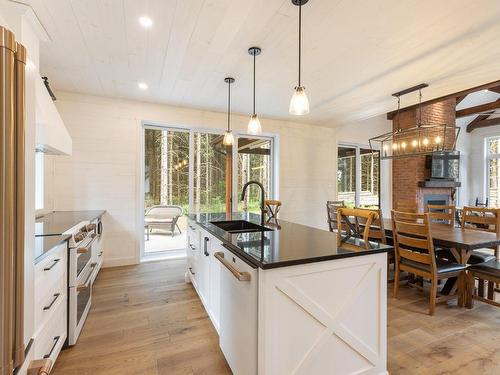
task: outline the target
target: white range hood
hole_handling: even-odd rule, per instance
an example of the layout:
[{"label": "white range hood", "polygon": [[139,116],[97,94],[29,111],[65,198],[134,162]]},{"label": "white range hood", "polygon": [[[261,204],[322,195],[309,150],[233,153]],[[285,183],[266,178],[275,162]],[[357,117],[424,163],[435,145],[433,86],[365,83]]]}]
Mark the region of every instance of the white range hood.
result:
[{"label": "white range hood", "polygon": [[56,107],[45,86],[43,81],[40,77],[36,83],[36,150],[40,152],[56,155],[72,155],[72,140]]}]

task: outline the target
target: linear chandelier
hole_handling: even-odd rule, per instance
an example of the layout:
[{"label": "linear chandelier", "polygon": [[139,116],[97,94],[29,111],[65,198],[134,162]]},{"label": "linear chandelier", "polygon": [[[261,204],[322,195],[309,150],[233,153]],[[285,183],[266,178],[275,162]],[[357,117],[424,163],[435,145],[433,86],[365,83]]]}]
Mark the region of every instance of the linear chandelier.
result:
[{"label": "linear chandelier", "polygon": [[[398,101],[398,106],[396,116],[396,129],[390,132],[369,139],[370,147],[372,151],[380,151],[380,157],[382,160],[432,154],[437,151],[444,152],[455,151],[457,139],[461,128],[453,124],[439,123],[422,123],[422,95],[421,90],[429,85],[424,83],[392,94]],[[402,129],[400,123],[401,96],[415,91],[419,91],[418,117],[416,125]]]}]

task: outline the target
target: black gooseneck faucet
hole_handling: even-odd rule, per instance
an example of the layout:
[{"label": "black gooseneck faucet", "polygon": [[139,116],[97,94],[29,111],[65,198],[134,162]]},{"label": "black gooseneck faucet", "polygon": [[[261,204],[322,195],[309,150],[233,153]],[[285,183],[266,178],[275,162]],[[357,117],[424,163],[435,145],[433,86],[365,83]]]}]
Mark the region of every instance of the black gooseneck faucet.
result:
[{"label": "black gooseneck faucet", "polygon": [[255,184],[255,185],[259,186],[259,187],[261,191],[261,225],[264,226],[265,222],[265,215],[266,211],[265,206],[265,191],[264,187],[260,182],[256,181],[248,181],[243,187],[241,195],[240,201],[244,201],[245,197],[246,191],[249,185]]}]

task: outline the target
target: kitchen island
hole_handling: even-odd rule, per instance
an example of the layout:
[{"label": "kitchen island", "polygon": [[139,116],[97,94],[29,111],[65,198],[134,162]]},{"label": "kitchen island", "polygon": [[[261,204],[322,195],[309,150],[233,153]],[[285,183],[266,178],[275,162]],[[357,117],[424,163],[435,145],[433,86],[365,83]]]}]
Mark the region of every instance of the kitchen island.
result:
[{"label": "kitchen island", "polygon": [[261,221],[260,215],[250,213],[212,214],[189,215],[187,240],[188,266],[186,276],[195,288],[220,337],[220,346],[232,370],[236,375],[255,374],[263,375],[316,374],[386,374],[386,325],[387,305],[386,288],[387,252],[393,250],[389,246],[373,243],[370,249],[357,249],[338,247],[336,233],[284,221],[266,223],[263,228],[257,228]]}]

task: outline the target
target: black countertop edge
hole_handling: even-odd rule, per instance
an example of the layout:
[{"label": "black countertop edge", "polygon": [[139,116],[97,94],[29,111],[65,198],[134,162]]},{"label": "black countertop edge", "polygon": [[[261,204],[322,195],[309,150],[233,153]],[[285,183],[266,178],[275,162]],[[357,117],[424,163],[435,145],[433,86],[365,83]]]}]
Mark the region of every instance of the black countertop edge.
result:
[{"label": "black countertop edge", "polygon": [[[297,259],[281,261],[276,261],[269,263],[261,262],[243,250],[223,236],[222,233],[227,234],[211,223],[206,223],[196,220],[195,215],[188,215],[189,219],[194,221],[202,228],[221,241],[226,249],[230,251],[250,266],[256,268],[260,268],[264,270],[279,268],[283,267],[300,265],[354,257],[370,255],[383,253],[387,253],[394,250],[392,246],[383,245],[384,247],[376,249],[370,249],[359,251],[350,251],[346,250],[345,252],[312,257],[308,257]],[[249,220],[256,223],[259,220]]]},{"label": "black countertop edge", "polygon": [[47,236],[35,238],[35,248],[36,253],[42,253],[36,257],[35,257],[34,261],[35,265],[39,263],[44,259],[51,254],[52,251],[62,244],[70,239],[71,235],[50,235],[52,236]]}]

